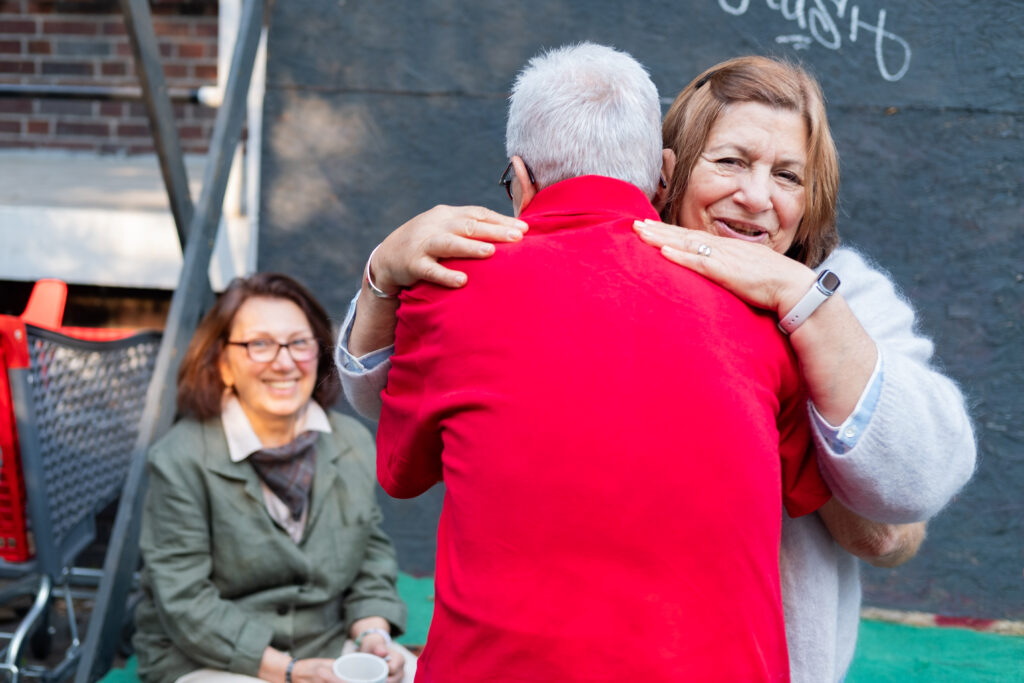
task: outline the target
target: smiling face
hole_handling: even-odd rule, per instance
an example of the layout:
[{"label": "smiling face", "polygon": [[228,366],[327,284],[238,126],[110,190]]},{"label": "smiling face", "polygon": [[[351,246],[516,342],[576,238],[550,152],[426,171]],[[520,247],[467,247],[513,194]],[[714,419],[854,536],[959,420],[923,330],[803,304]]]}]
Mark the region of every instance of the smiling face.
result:
[{"label": "smiling face", "polygon": [[711,128],[706,144],[691,172],[676,220],[683,227],[703,230],[717,235],[762,243],[784,254],[793,242],[806,207],[805,187],[808,133],[803,118],[793,110],[773,108],[756,102],[742,102],[727,106]]},{"label": "smiling face", "polygon": [[[317,358],[296,363],[288,350],[280,349],[274,360],[261,363],[251,360],[244,346],[229,344],[220,356],[219,369],[225,386],[233,388],[244,411],[257,435],[267,444],[267,435],[289,431],[297,416],[312,396],[317,374]],[[248,342],[259,339],[285,343],[314,336],[309,321],[301,308],[290,300],[258,296],[246,299],[235,315],[228,337],[231,342]]]}]

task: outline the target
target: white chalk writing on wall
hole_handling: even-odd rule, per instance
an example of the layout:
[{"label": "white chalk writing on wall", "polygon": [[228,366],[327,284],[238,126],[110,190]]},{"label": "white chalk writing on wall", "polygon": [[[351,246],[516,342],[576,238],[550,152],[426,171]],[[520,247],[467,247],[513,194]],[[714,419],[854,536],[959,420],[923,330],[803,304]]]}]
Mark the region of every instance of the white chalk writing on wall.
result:
[{"label": "white chalk writing on wall", "polygon": [[[806,0],[764,0],[769,9],[778,11],[787,20],[796,22],[800,29],[809,33],[777,36],[775,40],[780,44],[790,44],[795,49],[805,49],[815,42],[829,50],[840,50],[844,35],[840,28],[848,28],[847,39],[851,44],[865,38],[872,40],[875,59],[880,75],[887,81],[898,81],[904,76],[909,68],[912,52],[909,43],[900,36],[886,28],[887,13],[885,9],[878,9],[877,19],[873,22],[863,19],[860,6],[856,4],[850,5],[848,0],[812,0],[809,8]],[[751,0],[718,0],[719,7],[727,13],[736,16],[746,14]]]}]

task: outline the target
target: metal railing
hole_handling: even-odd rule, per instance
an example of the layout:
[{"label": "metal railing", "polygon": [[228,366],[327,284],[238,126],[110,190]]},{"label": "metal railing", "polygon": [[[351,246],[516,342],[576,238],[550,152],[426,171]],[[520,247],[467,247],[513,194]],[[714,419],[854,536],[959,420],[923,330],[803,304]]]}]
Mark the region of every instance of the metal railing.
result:
[{"label": "metal railing", "polygon": [[114,523],[96,599],[75,678],[76,683],[91,683],[107,673],[119,643],[131,579],[139,561],[138,539],[145,486],[145,458],[149,445],[170,427],[173,420],[176,388],[174,379],[184,351],[200,317],[213,295],[207,275],[234,152],[239,143],[246,110],[246,99],[270,0],[244,0],[222,103],[217,111],[199,200],[194,206],[189,195],[182,150],[174,119],[171,98],[164,79],[148,0],[120,0],[161,169],[185,258],[173,297],[131,462]]},{"label": "metal railing", "polygon": [[[48,84],[0,84],[0,98],[40,98],[74,100],[109,101],[141,101],[145,96],[141,88],[133,87],[97,86]],[[167,94],[172,102],[207,105],[211,104],[202,87],[198,89],[168,89]]]}]

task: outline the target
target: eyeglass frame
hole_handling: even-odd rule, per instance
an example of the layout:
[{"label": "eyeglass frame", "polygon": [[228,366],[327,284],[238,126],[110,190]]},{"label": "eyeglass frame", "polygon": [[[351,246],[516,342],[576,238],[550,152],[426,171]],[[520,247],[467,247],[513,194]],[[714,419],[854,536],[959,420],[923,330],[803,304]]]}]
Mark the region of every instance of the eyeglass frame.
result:
[{"label": "eyeglass frame", "polygon": [[[499,185],[504,185],[509,199],[514,201],[511,190],[511,185],[514,178],[508,175],[513,168],[513,162],[510,160],[508,164],[499,179]],[[527,171],[531,183],[536,183],[536,180],[529,166],[524,161],[523,164]]]},{"label": "eyeglass frame", "polygon": [[[238,341],[226,340],[226,345],[240,346],[245,347],[248,359],[255,363],[271,363],[277,360],[282,348],[287,349],[289,355],[293,362],[297,363],[315,360],[319,354],[319,343],[315,336],[310,336],[291,340],[286,343],[281,343],[274,339],[265,337],[253,339],[248,341]],[[251,345],[258,342],[262,342],[272,344],[276,347],[273,354],[265,360],[261,360],[254,357]],[[312,346],[312,351],[309,357],[296,358],[292,345],[299,342],[311,342]]]}]

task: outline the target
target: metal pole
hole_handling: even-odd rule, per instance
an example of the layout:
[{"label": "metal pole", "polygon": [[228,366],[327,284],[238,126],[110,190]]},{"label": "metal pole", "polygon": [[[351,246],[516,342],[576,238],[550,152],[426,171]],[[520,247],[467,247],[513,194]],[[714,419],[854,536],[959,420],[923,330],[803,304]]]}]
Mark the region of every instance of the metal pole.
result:
[{"label": "metal pole", "polygon": [[177,369],[202,310],[202,304],[209,291],[207,274],[234,148],[238,144],[246,108],[246,98],[263,23],[264,9],[262,0],[245,0],[223,105],[218,111],[205,170],[202,192],[189,228],[181,274],[172,302],[142,420],[106,556],[103,573],[89,625],[82,659],[75,677],[76,683],[92,683],[108,671],[120,637],[126,599],[139,558],[138,538],[145,485],[145,459],[149,445],[171,425],[174,414]]},{"label": "metal pole", "polygon": [[185,247],[188,227],[192,222],[193,206],[189,192],[188,181],[172,106],[164,77],[148,0],[120,0],[128,37],[132,46],[139,81],[143,91],[154,142],[177,230],[180,243]]}]

